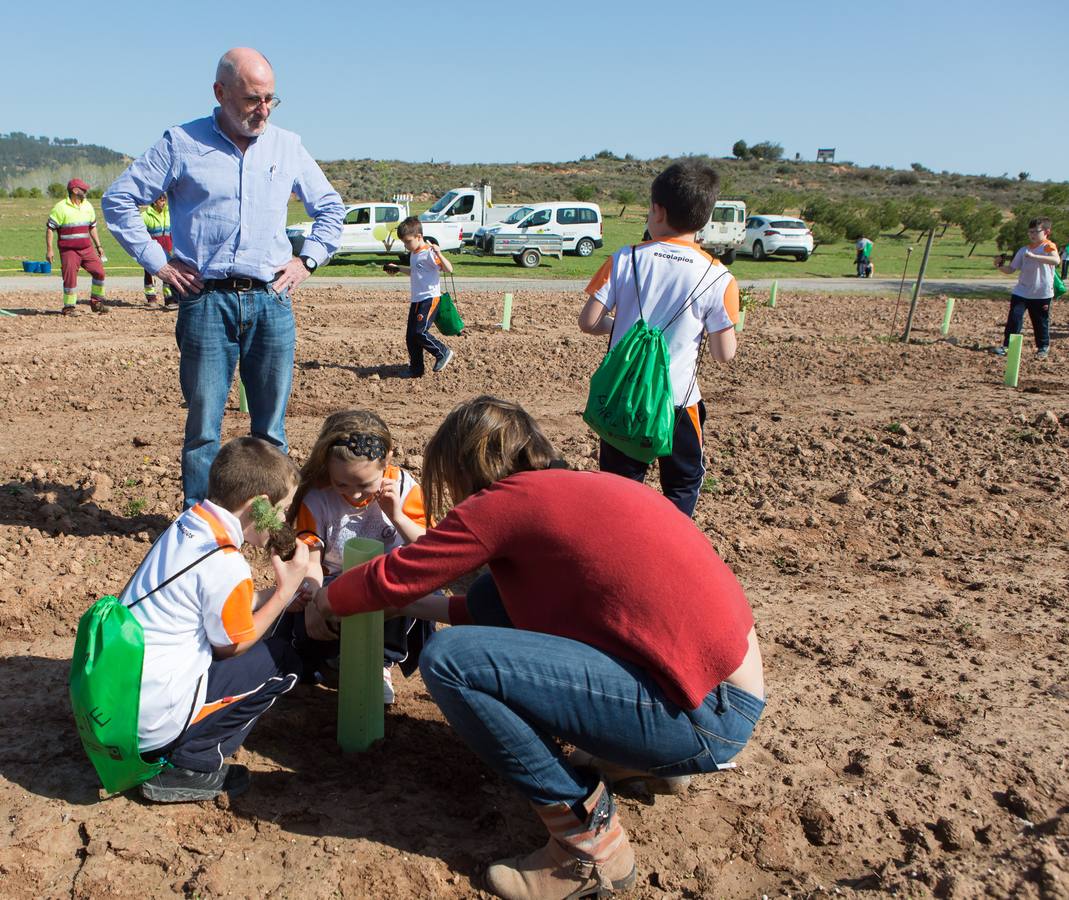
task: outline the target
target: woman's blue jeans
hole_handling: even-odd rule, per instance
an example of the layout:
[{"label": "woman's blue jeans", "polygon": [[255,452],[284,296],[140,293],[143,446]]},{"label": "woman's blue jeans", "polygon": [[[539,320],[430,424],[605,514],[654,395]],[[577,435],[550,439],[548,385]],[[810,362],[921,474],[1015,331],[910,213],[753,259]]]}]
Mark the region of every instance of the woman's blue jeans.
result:
[{"label": "woman's blue jeans", "polygon": [[221,425],[235,367],[239,363],[250,414],[250,433],[289,452],[283,423],[292,384],[296,334],[290,296],[267,289],[240,292],[212,290],[180,299],[175,335],[180,352],[180,385],[188,407],[182,456],[184,502],[187,507],[207,497],[209,471],[219,449]]},{"label": "woman's blue jeans", "polygon": [[725,683],[713,689],[699,708],[688,712],[667,699],[652,677],[639,667],[586,644],[566,638],[505,627],[465,625],[438,631],[424,649],[419,666],[425,683],[449,723],[484,762],[536,804],[580,803],[597,784],[590,774],[575,770],[565,762],[555,739],[562,739],[611,762],[664,776],[711,772],[734,757],[746,744],[763,709],[765,701]]}]

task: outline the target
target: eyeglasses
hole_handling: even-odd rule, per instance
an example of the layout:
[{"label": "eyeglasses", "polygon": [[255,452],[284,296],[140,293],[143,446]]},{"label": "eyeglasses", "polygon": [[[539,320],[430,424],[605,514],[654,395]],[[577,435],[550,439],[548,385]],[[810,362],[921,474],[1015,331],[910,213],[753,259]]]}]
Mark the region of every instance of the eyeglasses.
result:
[{"label": "eyeglasses", "polygon": [[268,95],[263,97],[257,96],[247,96],[242,98],[246,108],[251,111],[263,104],[267,106],[269,110],[274,110],[282,102],[280,97]]}]

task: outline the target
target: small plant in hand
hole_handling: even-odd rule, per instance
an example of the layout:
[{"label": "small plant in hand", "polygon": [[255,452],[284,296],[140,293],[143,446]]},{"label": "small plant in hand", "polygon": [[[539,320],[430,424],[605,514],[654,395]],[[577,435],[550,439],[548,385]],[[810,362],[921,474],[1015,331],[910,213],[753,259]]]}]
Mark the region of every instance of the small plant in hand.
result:
[{"label": "small plant in hand", "polygon": [[254,527],[259,531],[269,533],[269,538],[265,548],[285,561],[292,559],[296,546],[296,534],[293,528],[283,520],[278,510],[263,497],[258,497],[252,502],[251,510]]}]

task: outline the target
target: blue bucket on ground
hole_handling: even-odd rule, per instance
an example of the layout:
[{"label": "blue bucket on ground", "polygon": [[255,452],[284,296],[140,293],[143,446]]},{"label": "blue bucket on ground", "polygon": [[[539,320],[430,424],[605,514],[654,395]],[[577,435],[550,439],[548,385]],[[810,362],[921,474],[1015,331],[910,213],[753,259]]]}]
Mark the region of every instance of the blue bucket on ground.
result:
[{"label": "blue bucket on ground", "polygon": [[22,265],[24,272],[36,274],[50,274],[52,267],[50,262],[46,261],[27,261],[23,260]]}]

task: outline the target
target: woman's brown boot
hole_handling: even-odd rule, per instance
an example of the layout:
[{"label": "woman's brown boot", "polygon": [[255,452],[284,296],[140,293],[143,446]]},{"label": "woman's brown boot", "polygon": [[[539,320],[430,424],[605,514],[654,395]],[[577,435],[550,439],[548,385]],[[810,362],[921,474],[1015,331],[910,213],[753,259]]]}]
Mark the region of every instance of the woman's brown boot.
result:
[{"label": "woman's brown boot", "polygon": [[533,805],[551,837],[545,846],[525,856],[497,861],[488,868],[486,878],[488,889],[505,900],[570,900],[583,897],[603,896],[630,888],[635,882],[634,856],[611,795],[603,781],[584,802],[585,821],[579,821],[569,804]]}]

